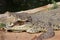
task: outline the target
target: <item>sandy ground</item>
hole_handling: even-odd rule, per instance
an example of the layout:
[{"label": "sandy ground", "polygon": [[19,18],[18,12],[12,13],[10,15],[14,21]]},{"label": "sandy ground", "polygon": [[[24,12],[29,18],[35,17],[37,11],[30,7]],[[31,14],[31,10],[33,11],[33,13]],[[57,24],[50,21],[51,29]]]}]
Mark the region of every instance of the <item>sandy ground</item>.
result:
[{"label": "sandy ground", "polygon": [[[4,33],[1,32],[0,33],[0,40],[31,40],[35,37],[40,35],[42,33],[30,34],[25,32],[19,33],[8,32]],[[60,31],[55,31],[55,36],[51,38],[45,40],[60,40]],[[2,36],[1,37],[1,33],[4,35]]]}]

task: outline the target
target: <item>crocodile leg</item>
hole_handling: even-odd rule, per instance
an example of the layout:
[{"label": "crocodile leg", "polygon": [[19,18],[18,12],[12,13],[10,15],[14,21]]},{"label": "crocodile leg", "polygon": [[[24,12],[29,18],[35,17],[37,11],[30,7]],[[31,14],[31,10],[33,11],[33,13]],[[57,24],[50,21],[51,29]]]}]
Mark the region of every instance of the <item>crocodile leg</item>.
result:
[{"label": "crocodile leg", "polygon": [[47,31],[45,32],[44,32],[36,38],[32,40],[45,40],[45,39],[53,37],[55,34],[53,30],[53,28],[49,27],[47,27]]}]

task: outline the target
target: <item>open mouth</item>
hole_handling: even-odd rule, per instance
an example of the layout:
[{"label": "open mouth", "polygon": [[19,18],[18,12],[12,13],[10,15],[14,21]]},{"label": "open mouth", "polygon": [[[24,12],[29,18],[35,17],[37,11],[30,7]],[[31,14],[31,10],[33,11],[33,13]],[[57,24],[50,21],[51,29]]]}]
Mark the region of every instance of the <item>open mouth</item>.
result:
[{"label": "open mouth", "polygon": [[10,32],[15,31],[21,31],[19,32],[24,31],[25,31],[31,27],[31,24],[26,22],[30,22],[27,20],[19,20],[15,22],[14,22],[12,26],[9,27],[12,27],[7,30],[8,31]]}]

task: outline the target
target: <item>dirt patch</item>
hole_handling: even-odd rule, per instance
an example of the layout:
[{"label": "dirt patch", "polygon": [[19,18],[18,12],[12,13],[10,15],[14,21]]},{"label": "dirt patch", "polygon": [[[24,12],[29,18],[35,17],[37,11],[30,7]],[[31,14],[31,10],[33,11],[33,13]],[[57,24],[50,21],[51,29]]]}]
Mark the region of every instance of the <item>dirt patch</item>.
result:
[{"label": "dirt patch", "polygon": [[[16,33],[10,32],[3,33],[3,34],[2,36],[2,32],[0,32],[0,40],[31,40],[35,37],[39,36],[41,33],[31,34],[24,32],[20,33]],[[55,33],[56,33],[54,37],[47,39],[45,40],[60,40],[60,31],[55,31]]]}]

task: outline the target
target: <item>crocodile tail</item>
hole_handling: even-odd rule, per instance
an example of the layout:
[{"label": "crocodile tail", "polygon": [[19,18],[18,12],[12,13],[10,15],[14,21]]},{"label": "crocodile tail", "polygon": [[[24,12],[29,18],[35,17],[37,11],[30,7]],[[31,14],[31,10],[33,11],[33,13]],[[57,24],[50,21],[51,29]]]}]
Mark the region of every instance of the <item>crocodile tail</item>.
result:
[{"label": "crocodile tail", "polygon": [[50,27],[46,29],[48,30],[47,31],[42,33],[43,34],[41,34],[36,38],[32,40],[45,40],[45,39],[53,37],[55,34],[52,28]]}]

